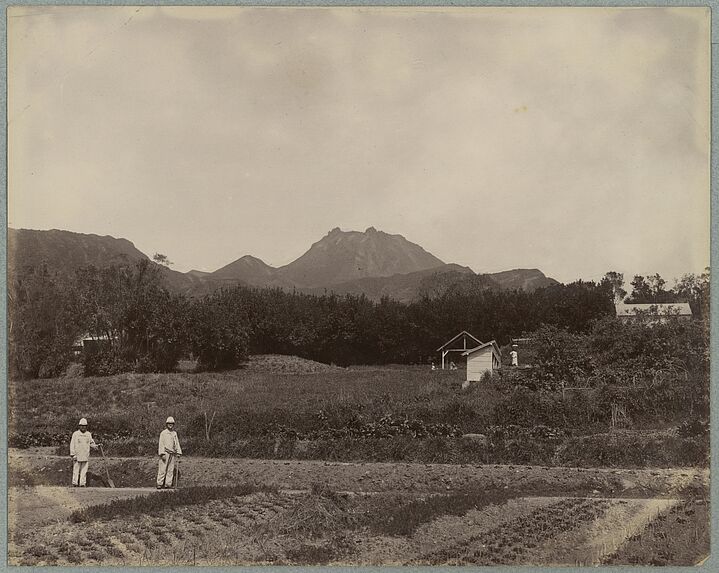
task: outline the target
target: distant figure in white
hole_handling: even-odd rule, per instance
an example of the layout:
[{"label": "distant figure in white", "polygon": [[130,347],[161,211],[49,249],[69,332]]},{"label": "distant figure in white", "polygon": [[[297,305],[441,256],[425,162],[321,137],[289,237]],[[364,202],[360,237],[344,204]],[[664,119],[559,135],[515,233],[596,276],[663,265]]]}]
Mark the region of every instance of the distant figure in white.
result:
[{"label": "distant figure in white", "polygon": [[174,418],[169,416],[166,421],[166,428],[160,433],[158,449],[159,461],[157,479],[157,489],[170,489],[174,485],[173,482],[175,463],[175,458],[183,454],[179,442],[176,431],[174,430],[175,422]]},{"label": "distant figure in white", "polygon": [[450,370],[457,370],[457,366],[454,361],[451,361],[449,367]]},{"label": "distant figure in white", "polygon": [[97,449],[98,445],[94,441],[91,434],[87,429],[88,425],[87,419],[83,418],[78,422],[79,429],[72,434],[70,445],[70,455],[73,461],[72,487],[86,487],[86,477],[90,454],[90,449]]},{"label": "distant figure in white", "polygon": [[432,362],[431,365],[431,370],[434,370],[432,371],[436,370],[436,367],[434,362]]},{"label": "distant figure in white", "polygon": [[511,359],[511,366],[513,367],[517,367],[518,365],[518,353],[517,351],[514,347],[510,353]]}]

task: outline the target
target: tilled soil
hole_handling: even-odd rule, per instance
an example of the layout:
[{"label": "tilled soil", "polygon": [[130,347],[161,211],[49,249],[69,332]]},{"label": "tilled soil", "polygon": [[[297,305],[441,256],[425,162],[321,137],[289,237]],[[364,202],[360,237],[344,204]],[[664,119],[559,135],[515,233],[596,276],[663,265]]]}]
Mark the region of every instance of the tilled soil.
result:
[{"label": "tilled soil", "polygon": [[9,528],[10,533],[51,523],[62,522],[74,511],[86,507],[119,499],[124,499],[152,493],[157,490],[153,488],[80,488],[56,486],[36,486],[34,487],[11,487],[8,491],[8,506]]},{"label": "tilled soil", "polygon": [[[530,495],[620,495],[624,497],[679,497],[683,491],[700,492],[708,488],[709,470],[694,468],[662,469],[632,469],[574,468],[513,465],[468,465],[397,463],[356,463],[184,457],[181,462],[181,485],[230,484],[244,482],[268,485],[289,490],[304,490],[318,484],[337,491],[373,492],[380,491],[447,492],[480,483],[488,486],[512,488]],[[9,451],[9,485],[66,485],[70,478],[70,459],[50,454],[47,449],[18,450]],[[107,458],[110,475],[117,487],[150,487],[154,485],[158,462],[153,458],[114,458]],[[104,477],[103,461],[95,458],[90,461],[90,472]]]},{"label": "tilled soil", "polygon": [[[113,500],[141,495],[165,495],[152,489],[158,462],[150,458],[109,458],[108,469],[118,488],[72,488],[49,485],[68,481],[69,460],[40,449],[9,452],[10,563],[29,565],[57,564],[148,565],[318,565],[496,565],[620,563],[645,558],[635,550],[626,558],[622,552],[628,538],[641,540],[645,529],[683,499],[697,499],[707,495],[708,471],[697,469],[623,470],[503,466],[368,463],[188,458],[183,459],[180,489],[198,485],[225,485],[243,483],[277,486],[276,492],[257,493],[166,510],[72,524],[67,519],[73,510]],[[372,526],[381,518],[401,518],[405,502],[473,490],[497,492],[491,504],[456,514],[440,512],[406,534],[386,533]],[[665,548],[665,561],[673,564],[674,554],[684,565],[703,553],[703,538],[695,550]],[[706,519],[706,513],[686,511],[671,521],[672,528],[691,519]],[[102,472],[102,460],[92,459],[91,472]],[[336,499],[331,492],[340,492],[341,504]],[[700,523],[688,523],[698,532]]]}]

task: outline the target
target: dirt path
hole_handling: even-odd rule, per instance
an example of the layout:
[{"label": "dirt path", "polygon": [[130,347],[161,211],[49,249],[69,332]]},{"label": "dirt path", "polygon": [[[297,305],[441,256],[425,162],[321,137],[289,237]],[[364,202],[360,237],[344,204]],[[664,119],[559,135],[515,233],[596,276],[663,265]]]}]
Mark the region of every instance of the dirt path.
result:
[{"label": "dirt path", "polygon": [[[468,465],[397,463],[352,463],[294,460],[289,461],[276,460],[185,457],[181,463],[183,485],[220,484],[247,482],[276,486],[288,490],[303,490],[320,483],[336,490],[351,491],[397,491],[430,492],[449,491],[477,483],[518,488],[531,495],[535,492],[545,496],[548,489],[560,490],[564,495],[595,490],[597,494],[620,493],[625,497],[674,497],[682,487],[692,486],[702,488],[708,485],[708,470],[693,468],[659,469],[632,469],[576,468],[512,465]],[[64,485],[69,479],[67,457],[50,455],[46,451],[9,450],[9,485]],[[111,477],[120,487],[152,487],[157,470],[157,461],[153,458],[114,458],[108,458]],[[91,460],[91,471],[100,472],[102,466],[95,460]]]},{"label": "dirt path", "polygon": [[108,502],[113,500],[134,497],[154,492],[155,488],[80,488],[49,486],[37,486],[35,487],[9,487],[8,492],[8,504],[9,530],[23,529],[27,526],[33,527],[50,523],[63,521],[75,510],[94,505]]}]

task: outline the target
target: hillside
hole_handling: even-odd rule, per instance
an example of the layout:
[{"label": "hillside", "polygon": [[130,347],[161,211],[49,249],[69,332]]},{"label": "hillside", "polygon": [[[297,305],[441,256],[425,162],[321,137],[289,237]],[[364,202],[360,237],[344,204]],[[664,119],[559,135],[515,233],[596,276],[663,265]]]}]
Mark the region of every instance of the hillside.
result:
[{"label": "hillside", "polygon": [[560,283],[554,279],[547,277],[539,269],[514,269],[490,274],[488,275],[499,284],[502,289],[511,290],[523,290],[527,292],[532,292],[537,289]]},{"label": "hillside", "polygon": [[10,273],[21,272],[24,267],[37,267],[45,263],[51,268],[61,270],[70,270],[84,266],[92,265],[102,267],[131,262],[149,258],[139,250],[129,240],[100,235],[75,233],[56,229],[45,231],[22,229],[8,229],[8,269]]},{"label": "hillside", "polygon": [[[132,264],[141,260],[149,260],[148,256],[137,249],[132,242],[127,239],[57,230],[8,229],[8,273],[14,276],[21,275],[25,269],[46,265],[48,269],[62,273],[70,273],[79,268],[92,265],[101,268],[117,265]],[[186,274],[158,265],[166,281],[168,288],[176,292],[188,292],[203,279],[197,276]]]},{"label": "hillside", "polygon": [[219,286],[227,286],[233,283],[256,287],[274,287],[291,288],[295,286],[291,281],[281,276],[277,269],[267,264],[259,258],[250,255],[246,255],[205,276],[205,280]]},{"label": "hillside", "polygon": [[[331,286],[332,291],[340,295],[349,294],[359,295],[363,294],[372,300],[379,301],[383,296],[407,303],[425,296],[433,297],[440,296],[455,285],[479,277],[469,268],[454,264],[448,264],[429,269],[405,274],[398,274],[387,277],[366,277]],[[485,283],[485,288],[500,288],[490,279]],[[316,293],[321,289],[314,289]]]},{"label": "hillside", "polygon": [[438,267],[445,263],[400,235],[391,235],[370,227],[364,233],[355,231],[342,232],[339,228],[335,228],[319,241],[313,244],[307,252],[293,262],[278,269],[280,275],[298,286],[309,287],[325,287],[367,277],[387,277],[399,274],[406,274]]},{"label": "hillside", "polygon": [[[425,296],[436,297],[451,291],[467,292],[478,289],[518,289],[531,291],[557,282],[536,269],[518,269],[485,275],[477,275],[469,268],[454,264],[446,264],[420,246],[396,234],[388,234],[371,227],[364,232],[332,230],[296,260],[280,268],[274,268],[257,257],[246,255],[213,272],[193,270],[183,273],[161,266],[167,287],[174,292],[200,297],[221,288],[240,286],[281,288],[314,294],[326,293],[364,295],[373,300],[389,297],[402,302],[409,302]],[[51,269],[65,274],[87,265],[102,267],[147,260],[148,256],[140,251],[127,239],[57,230],[8,229],[8,266],[10,274],[19,274],[26,268],[45,264]]]}]

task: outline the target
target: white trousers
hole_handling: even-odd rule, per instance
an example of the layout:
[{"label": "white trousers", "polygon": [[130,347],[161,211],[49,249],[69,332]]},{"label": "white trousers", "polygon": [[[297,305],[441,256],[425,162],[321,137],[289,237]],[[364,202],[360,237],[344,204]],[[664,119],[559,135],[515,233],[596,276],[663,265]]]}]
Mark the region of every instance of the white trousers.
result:
[{"label": "white trousers", "polygon": [[174,486],[173,481],[175,462],[175,456],[171,456],[167,453],[166,460],[168,461],[164,461],[160,458],[158,466],[157,483],[158,486],[165,486],[170,487]]},{"label": "white trousers", "polygon": [[73,465],[72,486],[86,486],[86,476],[88,468],[88,461],[81,462],[74,460]]}]

